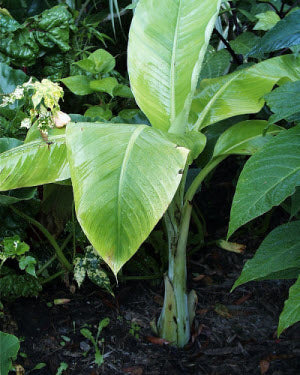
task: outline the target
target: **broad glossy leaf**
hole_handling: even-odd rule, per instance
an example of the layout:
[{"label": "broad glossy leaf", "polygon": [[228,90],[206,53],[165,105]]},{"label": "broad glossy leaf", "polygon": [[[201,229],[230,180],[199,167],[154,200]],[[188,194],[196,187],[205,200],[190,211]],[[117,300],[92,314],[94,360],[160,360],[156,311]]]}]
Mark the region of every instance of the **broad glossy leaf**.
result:
[{"label": "broad glossy leaf", "polygon": [[268,279],[268,275],[273,280],[273,276],[272,274],[295,269],[296,268],[300,268],[300,221],[295,221],[280,226],[273,230],[263,241],[253,258],[247,261],[240,276],[236,281],[232,289],[234,289],[238,286],[247,282],[255,280]]},{"label": "broad glossy leaf", "polygon": [[146,125],[138,125],[89,123],[67,125],[67,147],[74,192],[75,203],[78,220],[91,243],[116,274],[138,249],[141,244],[148,236],[169,205],[179,185],[188,154],[188,150],[180,147],[162,137],[160,132]]},{"label": "broad glossy leaf", "polygon": [[100,49],[90,54],[88,58],[81,60],[75,63],[77,65],[84,70],[85,70],[93,74],[97,74],[101,73],[102,74],[110,72],[115,66],[115,60],[113,56],[109,53],[102,49]]},{"label": "broad glossy leaf", "polygon": [[234,40],[230,41],[230,45],[236,54],[240,54],[245,55],[251,51],[254,46],[258,43],[260,39],[258,36],[251,32],[244,32],[234,39]]},{"label": "broad glossy leaf", "polygon": [[274,11],[268,11],[266,12],[257,14],[255,17],[259,20],[258,21],[254,27],[253,30],[260,30],[267,31],[274,27],[280,20],[280,18],[276,12]]},{"label": "broad glossy leaf", "polygon": [[12,148],[18,147],[18,146],[22,145],[23,142],[18,139],[5,137],[4,138],[0,138],[0,153],[2,153]]},{"label": "broad glossy leaf", "polygon": [[[0,194],[0,205],[8,205],[16,203],[23,200],[28,200],[34,197],[35,192],[36,188],[22,188],[24,189],[19,189],[11,191],[6,192],[8,193]],[[13,138],[0,138],[0,153],[2,153],[10,149],[20,146],[23,142],[17,139]]]},{"label": "broad glossy leaf", "polygon": [[59,135],[57,136],[49,137],[49,141],[47,144],[43,139],[39,140],[33,141],[12,149],[0,154],[0,191],[4,191],[24,187],[34,186],[69,179],[70,175],[66,154],[65,135]]},{"label": "broad glossy leaf", "polygon": [[128,67],[132,91],[140,108],[147,116],[154,127],[168,131],[184,133],[190,106],[196,86],[203,59],[220,5],[221,0],[170,0],[158,1],[140,0],[136,9],[129,35],[128,58]]},{"label": "broad glossy leaf", "polygon": [[265,34],[257,45],[250,51],[249,55],[251,56],[258,53],[266,53],[298,45],[300,44],[300,9],[297,10],[289,14],[283,19],[278,22],[274,27]]},{"label": "broad glossy leaf", "polygon": [[102,79],[96,80],[92,80],[90,83],[90,87],[93,91],[100,92],[105,92],[113,96],[113,92],[118,83],[117,79],[113,77],[107,77]]},{"label": "broad glossy leaf", "polygon": [[279,320],[278,333],[278,337],[282,332],[282,331],[297,322],[300,321],[300,276],[299,276],[296,282],[289,290],[289,297],[285,302],[284,308],[280,316]]},{"label": "broad glossy leaf", "polygon": [[243,155],[252,155],[265,144],[272,139],[272,135],[277,134],[284,129],[275,125],[268,127],[268,122],[263,120],[248,120],[236,124],[232,126],[223,133],[221,134],[216,143],[214,150],[213,157],[236,154]]},{"label": "broad glossy leaf", "polygon": [[274,123],[283,119],[285,119],[288,121],[300,121],[300,80],[295,82],[289,82],[277,88],[273,91],[265,96],[265,99],[268,105],[274,114],[269,118],[269,123]]},{"label": "broad glossy leaf", "polygon": [[76,76],[71,76],[60,80],[67,86],[67,88],[72,92],[77,95],[87,95],[93,93],[93,89],[91,89],[90,84],[90,79],[87,77],[82,75],[78,75]]},{"label": "broad glossy leaf", "polygon": [[255,218],[270,210],[272,207],[280,204],[289,196],[294,193],[296,186],[300,186],[300,125],[289,130],[282,132],[268,143],[248,160],[239,178],[235,194],[232,205],[230,222],[229,226],[228,237],[240,227]]},{"label": "broad glossy leaf", "polygon": [[[27,79],[28,78],[24,72],[20,70],[13,69],[7,65],[3,63],[0,63],[0,94],[8,94],[14,91],[17,85],[20,85],[24,83]],[[0,98],[1,100],[1,95]]]},{"label": "broad glossy leaf", "polygon": [[201,129],[209,125],[233,116],[250,113],[255,113],[261,110],[264,104],[263,96],[272,90],[273,86],[282,79],[286,81],[296,81],[300,79],[300,57],[297,58],[292,55],[286,55],[267,60],[245,69],[240,70],[228,75],[221,77],[202,81],[193,101],[192,106],[192,112],[196,113],[198,118],[195,123],[190,126],[193,130]]}]

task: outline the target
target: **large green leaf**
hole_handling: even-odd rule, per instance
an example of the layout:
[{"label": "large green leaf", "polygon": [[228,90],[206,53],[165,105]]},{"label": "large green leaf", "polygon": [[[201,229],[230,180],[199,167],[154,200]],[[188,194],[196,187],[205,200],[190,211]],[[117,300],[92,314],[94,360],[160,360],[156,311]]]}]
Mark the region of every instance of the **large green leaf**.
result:
[{"label": "large green leaf", "polygon": [[233,116],[250,113],[255,113],[261,110],[264,104],[263,96],[272,90],[273,86],[283,78],[287,81],[296,81],[300,79],[300,57],[297,58],[292,55],[286,55],[267,60],[257,64],[249,68],[240,70],[225,76],[202,81],[193,101],[191,117],[193,119],[192,130],[199,130],[209,125]]},{"label": "large green leaf", "polygon": [[279,320],[278,333],[278,337],[282,332],[284,330],[293,324],[299,321],[300,321],[300,276],[299,276],[295,284],[290,288],[289,293],[289,298],[285,302],[284,308],[280,316]]},{"label": "large green leaf", "polygon": [[237,186],[231,210],[231,215],[228,233],[228,237],[240,227],[256,217],[261,215],[282,202],[289,196],[294,193],[296,186],[300,186],[300,125],[289,130],[282,132],[268,143],[248,160],[240,176]]},{"label": "large green leaf", "polygon": [[80,123],[67,125],[67,147],[74,192],[75,203],[78,220],[93,246],[116,274],[124,264],[138,249],[141,244],[148,236],[169,205],[179,185],[188,154],[188,150],[169,141],[158,131],[146,125],[106,124],[98,123]]},{"label": "large green leaf", "polygon": [[248,55],[253,55],[258,53],[266,53],[293,46],[300,45],[300,8],[288,15],[283,19],[276,23],[274,27],[266,33],[260,41],[252,50]]},{"label": "large green leaf", "polygon": [[7,375],[12,368],[12,360],[16,360],[17,354],[20,348],[20,344],[19,340],[16,336],[6,333],[0,331],[0,374],[3,375]]},{"label": "large green leaf", "polygon": [[67,87],[72,92],[77,95],[81,95],[81,96],[90,94],[94,92],[92,88],[90,86],[90,80],[88,77],[81,75],[75,75],[77,76],[72,76],[65,78],[61,79],[61,80]]},{"label": "large green leaf", "polygon": [[[13,92],[17,85],[21,85],[25,82],[27,78],[26,74],[22,71],[13,69],[7,65],[3,63],[0,63],[0,94],[8,94],[12,92]],[[1,95],[0,98],[1,100]]]},{"label": "large green leaf", "polygon": [[135,12],[129,36],[128,57],[128,68],[132,90],[139,106],[148,117],[153,126],[160,129],[180,133],[184,132],[188,114],[204,56],[220,5],[221,0],[170,0],[158,1],[140,0]]},{"label": "large green leaf", "polygon": [[275,229],[265,238],[253,258],[247,261],[240,276],[236,281],[233,287],[233,289],[240,285],[250,281],[265,279],[274,279],[272,274],[295,269],[300,269],[300,221],[295,221],[280,226]]},{"label": "large green leaf", "polygon": [[270,117],[269,122],[274,123],[280,120],[285,119],[288,121],[300,121],[300,80],[295,82],[289,82],[281,86],[265,96],[266,101],[268,105],[274,114]]},{"label": "large green leaf", "polygon": [[272,135],[277,134],[284,129],[274,125],[267,127],[269,122],[262,120],[246,120],[232,126],[223,133],[221,134],[216,143],[214,150],[213,157],[217,157],[223,155],[230,155],[234,154],[243,155],[251,155],[272,139]]},{"label": "large green leaf", "polygon": [[[7,193],[0,194],[0,205],[9,205],[24,200],[28,200],[32,198],[33,198],[36,189],[34,188],[22,188],[24,189],[19,189],[6,192]],[[0,138],[0,153],[2,153],[10,149],[20,146],[23,142],[17,139],[13,138]]]},{"label": "large green leaf", "polygon": [[8,150],[0,155],[0,191],[4,191],[24,187],[34,186],[64,180],[70,178],[70,174],[66,154],[65,135],[50,136],[48,143],[41,139],[27,143],[18,147]]}]

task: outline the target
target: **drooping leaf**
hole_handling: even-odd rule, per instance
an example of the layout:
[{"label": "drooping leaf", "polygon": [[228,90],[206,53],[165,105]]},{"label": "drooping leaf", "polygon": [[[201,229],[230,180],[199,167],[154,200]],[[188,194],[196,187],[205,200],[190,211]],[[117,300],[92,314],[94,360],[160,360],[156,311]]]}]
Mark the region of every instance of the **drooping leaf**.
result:
[{"label": "drooping leaf", "polygon": [[35,186],[43,184],[65,180],[70,178],[70,174],[66,155],[65,134],[49,137],[48,143],[41,139],[24,144],[0,154],[0,191],[4,191],[24,187]]},{"label": "drooping leaf", "polygon": [[300,57],[297,58],[292,55],[286,55],[266,60],[249,68],[240,70],[225,76],[217,78],[202,81],[193,101],[192,106],[192,113],[196,114],[195,120],[195,124],[190,127],[194,130],[201,129],[209,125],[233,116],[250,113],[255,113],[261,110],[264,104],[263,96],[270,92],[274,85],[283,78],[287,81],[296,81],[300,79]]},{"label": "drooping leaf", "polygon": [[80,288],[84,280],[86,275],[87,275],[92,282],[108,292],[112,295],[114,295],[111,286],[110,280],[107,274],[101,265],[103,262],[102,258],[95,252],[92,246],[87,246],[84,256],[76,257],[74,261],[74,277]]},{"label": "drooping leaf", "polygon": [[169,205],[179,185],[188,154],[188,150],[180,147],[162,137],[159,132],[146,125],[104,124],[97,123],[80,123],[67,125],[67,147],[73,185],[77,217],[83,229],[91,243],[101,256],[116,274],[124,264],[138,249],[141,244],[148,236]]},{"label": "drooping leaf", "polygon": [[129,34],[128,59],[128,67],[132,91],[140,108],[147,116],[154,127],[164,130],[169,129],[173,132],[184,132],[188,114],[204,56],[220,5],[220,0],[167,0],[156,2],[145,0],[140,0],[137,6]]},{"label": "drooping leaf", "polygon": [[289,82],[277,88],[270,93],[265,96],[266,102],[274,114],[269,118],[269,123],[274,123],[284,119],[288,121],[300,121],[300,80],[295,82]]},{"label": "drooping leaf", "polygon": [[15,360],[17,356],[18,352],[20,348],[20,344],[19,340],[16,336],[6,333],[0,331],[0,346],[1,350],[0,361],[0,371],[1,375],[7,375],[12,368],[12,360]]},{"label": "drooping leaf", "polygon": [[281,314],[279,319],[278,332],[278,337],[282,332],[282,331],[299,321],[300,321],[300,275],[294,285],[290,288],[289,293],[289,297],[285,302],[284,308]]},{"label": "drooping leaf", "polygon": [[276,23],[276,25],[264,35],[258,44],[250,51],[249,55],[251,56],[258,53],[266,53],[279,50],[285,48],[298,45],[300,44],[300,9],[289,14],[283,19]]},{"label": "drooping leaf", "polygon": [[235,194],[232,205],[230,221],[228,233],[228,237],[240,227],[255,218],[270,210],[272,207],[280,204],[289,196],[294,193],[296,186],[300,186],[300,125],[283,132],[270,141],[261,149],[248,160],[239,178]]},{"label": "drooping leaf", "polygon": [[[265,144],[272,139],[272,135],[276,135],[283,129],[275,125],[268,127],[268,122],[263,120],[248,120],[241,122],[234,125],[221,134],[216,143],[214,150],[213,157],[217,157],[223,155],[230,155],[234,154],[245,155],[252,155]],[[265,130],[267,134],[263,134]]]},{"label": "drooping leaf", "polygon": [[271,29],[280,21],[280,17],[278,15],[275,11],[268,11],[266,12],[257,14],[255,17],[259,20],[258,21],[254,27],[253,30],[260,30],[267,31]]},{"label": "drooping leaf", "polygon": [[247,282],[255,280],[267,279],[269,278],[274,279],[272,274],[295,269],[300,269],[300,221],[295,221],[280,226],[274,229],[263,241],[253,258],[247,261],[240,276],[236,281],[232,289],[234,289],[238,286]]},{"label": "drooping leaf", "polygon": [[75,76],[71,76],[60,80],[67,86],[69,90],[73,92],[74,94],[84,96],[82,95],[87,95],[93,93],[93,89],[91,89],[90,84],[90,80],[88,77],[81,75],[77,75]]}]

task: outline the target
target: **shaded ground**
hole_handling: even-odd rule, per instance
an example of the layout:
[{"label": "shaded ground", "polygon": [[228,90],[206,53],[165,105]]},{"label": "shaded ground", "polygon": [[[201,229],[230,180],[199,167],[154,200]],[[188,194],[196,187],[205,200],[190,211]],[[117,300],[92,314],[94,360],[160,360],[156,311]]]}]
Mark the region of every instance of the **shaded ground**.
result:
[{"label": "shaded ground", "polygon": [[[234,254],[229,254],[217,249],[213,249],[203,254],[203,259],[197,260],[196,256],[189,262],[194,274],[206,275],[201,281],[191,281],[191,285],[197,292],[199,300],[195,324],[193,328],[193,341],[185,350],[177,350],[167,345],[162,346],[149,342],[149,336],[153,336],[149,327],[150,321],[159,314],[163,288],[154,289],[148,284],[139,282],[130,284],[117,291],[116,302],[95,289],[91,285],[87,285],[73,295],[62,284],[56,289],[46,289],[40,298],[19,300],[8,306],[12,328],[18,336],[25,337],[20,350],[27,354],[27,359],[18,361],[28,370],[40,362],[45,362],[48,366],[32,373],[54,375],[61,362],[66,362],[69,367],[66,373],[79,375],[106,374],[132,374],[136,375],[189,374],[261,374],[261,366],[269,367],[267,374],[286,375],[300,373],[300,325],[293,326],[278,340],[275,333],[279,314],[287,294],[289,284],[285,282],[268,282],[254,283],[240,287],[233,294],[228,293],[241,267],[242,259]],[[99,368],[94,364],[94,351],[90,342],[81,335],[80,329],[86,325],[95,334],[99,321],[106,317],[110,317],[110,324],[102,331],[104,360],[103,366]],[[71,302],[61,305],[49,307],[46,304],[57,298],[69,298]],[[67,337],[71,340],[62,347],[63,336]],[[142,327],[134,332],[139,336],[134,338],[132,329],[137,326]]]}]

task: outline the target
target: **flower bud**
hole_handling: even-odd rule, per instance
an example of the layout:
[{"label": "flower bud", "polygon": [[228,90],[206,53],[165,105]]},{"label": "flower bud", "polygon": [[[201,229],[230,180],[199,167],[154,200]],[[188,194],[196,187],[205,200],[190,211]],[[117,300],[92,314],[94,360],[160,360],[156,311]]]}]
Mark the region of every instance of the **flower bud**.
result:
[{"label": "flower bud", "polygon": [[65,125],[71,121],[71,119],[69,115],[61,111],[58,111],[54,117],[53,119],[54,123],[57,128],[61,128],[65,126]]}]

